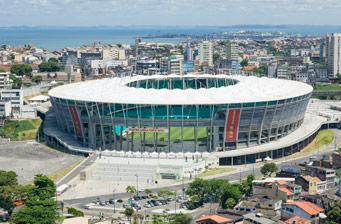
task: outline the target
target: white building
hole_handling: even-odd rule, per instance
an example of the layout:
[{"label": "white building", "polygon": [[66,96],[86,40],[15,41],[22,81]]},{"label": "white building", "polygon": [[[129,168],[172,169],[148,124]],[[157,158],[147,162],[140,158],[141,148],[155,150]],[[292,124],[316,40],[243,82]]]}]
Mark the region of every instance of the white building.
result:
[{"label": "white building", "polygon": [[184,58],[183,55],[172,55],[169,59],[168,65],[169,67],[169,72],[170,74],[183,75],[183,62]]},{"label": "white building", "polygon": [[11,104],[12,112],[13,116],[17,117],[21,116],[21,111],[23,104],[23,90],[21,89],[4,89],[0,90],[0,100],[7,102],[11,102]]},{"label": "white building", "polygon": [[341,74],[341,33],[333,33],[335,34],[327,35],[326,40],[326,59],[328,70],[329,77],[334,78],[335,78],[337,74]]},{"label": "white building", "polygon": [[8,102],[0,100],[0,118],[7,117],[9,117],[11,114],[11,103],[9,100]]},{"label": "white building", "polygon": [[106,47],[102,49],[102,56],[103,60],[110,60],[114,59],[119,60],[125,60],[126,58],[125,49],[120,48],[117,46],[113,46],[111,47]]},{"label": "white building", "polygon": [[0,89],[3,89],[10,86],[9,80],[9,76],[11,74],[8,72],[0,72]]},{"label": "white building", "polygon": [[200,43],[199,48],[199,62],[201,66],[204,65],[209,66],[213,66],[213,46],[212,42],[208,41],[204,41]]}]

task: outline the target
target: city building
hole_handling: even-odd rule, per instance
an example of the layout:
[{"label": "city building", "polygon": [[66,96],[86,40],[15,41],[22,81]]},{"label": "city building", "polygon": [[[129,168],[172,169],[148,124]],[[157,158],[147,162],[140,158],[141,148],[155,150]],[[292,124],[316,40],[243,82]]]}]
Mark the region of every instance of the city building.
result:
[{"label": "city building", "polygon": [[213,66],[213,43],[209,41],[204,41],[199,44],[199,62],[201,66]]},{"label": "city building", "polygon": [[169,74],[174,74],[182,76],[183,74],[183,55],[173,55],[169,57]]},{"label": "city building", "polygon": [[11,102],[11,109],[12,115],[16,117],[20,117],[23,104],[23,93],[22,89],[0,89],[0,100],[6,102]]},{"label": "city building", "polygon": [[274,221],[265,217],[261,214],[257,213],[258,214],[253,213],[249,213],[242,216],[244,217],[243,224],[274,224],[278,222],[276,221]]},{"label": "city building", "polygon": [[9,72],[0,72],[0,89],[2,89],[6,88],[11,87],[10,80],[9,78],[10,74]]},{"label": "city building", "polygon": [[219,215],[206,215],[199,218],[195,221],[198,224],[230,224],[234,223],[233,220],[230,219]]},{"label": "city building", "polygon": [[303,175],[295,178],[295,182],[296,184],[301,186],[304,191],[308,192],[308,194],[312,195],[319,194],[325,191],[326,191],[326,183],[325,181],[321,181],[318,177],[304,176]]},{"label": "city building", "polygon": [[330,78],[336,78],[337,74],[341,74],[341,33],[334,33],[326,36],[326,60],[328,69],[328,73]]},{"label": "city building", "polygon": [[12,110],[11,101],[8,101],[0,100],[0,119],[3,118],[10,117],[11,115]]},{"label": "city building", "polygon": [[[240,76],[212,75],[200,75],[191,74],[181,76],[173,75],[135,76],[120,78],[104,79],[66,85],[57,87],[49,91],[53,108],[59,128],[71,136],[90,151],[101,148],[111,150],[159,152],[207,152],[226,151],[254,146],[274,141],[288,135],[299,127],[302,123],[312,90],[311,86],[296,81]],[[256,157],[247,157],[248,162],[255,162]]]},{"label": "city building", "polygon": [[287,219],[292,218],[290,217],[296,216],[304,218],[310,220],[312,224],[318,224],[320,223],[320,219],[325,219],[326,217],[324,213],[324,209],[310,202],[304,201],[290,201],[282,204],[282,210],[281,215],[282,213],[282,218]]},{"label": "city building", "polygon": [[306,166],[305,169],[305,175],[308,175],[314,177],[318,177],[321,181],[325,181],[326,185],[326,190],[328,190],[334,188],[336,184],[335,182],[336,174],[335,170],[317,166]]},{"label": "city building", "polygon": [[280,200],[275,200],[264,198],[256,197],[252,197],[254,198],[247,198],[241,201],[234,207],[234,211],[238,214],[245,215],[243,214],[252,213],[260,213],[264,215],[264,217],[269,218],[273,220],[279,220],[281,217],[281,207],[282,201]]},{"label": "city building", "polygon": [[160,62],[157,60],[140,60],[136,62],[135,71],[136,74],[143,75],[149,75],[150,71],[151,70],[156,69],[160,69]]}]

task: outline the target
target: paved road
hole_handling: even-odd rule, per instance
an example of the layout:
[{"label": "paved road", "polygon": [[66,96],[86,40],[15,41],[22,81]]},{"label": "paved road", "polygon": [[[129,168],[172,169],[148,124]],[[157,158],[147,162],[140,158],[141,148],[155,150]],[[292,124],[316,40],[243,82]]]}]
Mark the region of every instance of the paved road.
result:
[{"label": "paved road", "polygon": [[69,183],[72,179],[78,175],[84,169],[89,166],[93,163],[94,163],[97,157],[97,155],[94,155],[87,158],[86,161],[82,162],[82,164],[78,166],[70,173],[62,179],[61,180],[57,182],[57,186],[58,186]]},{"label": "paved road", "polygon": [[[238,172],[231,173],[218,177],[218,179],[225,179],[231,182],[235,181],[239,181],[246,178],[250,174],[257,176],[261,176],[260,169],[260,164],[256,164],[250,165],[251,164],[243,166],[237,166],[241,170]],[[64,202],[70,205],[84,205],[92,202],[98,198],[98,197],[102,200],[108,200],[114,196],[110,195],[103,195],[92,197],[88,197],[77,199],[65,200]],[[291,159],[290,161],[282,161],[276,163],[279,165],[293,165],[303,163],[307,161],[312,155],[309,155],[304,157],[295,159]],[[182,188],[188,184],[180,184],[182,183],[171,186],[163,187],[152,189],[153,191],[157,191],[165,189],[167,190],[176,191],[182,190]],[[319,159],[324,155],[331,154],[333,147],[329,147],[321,153],[315,154]],[[116,193],[114,198],[127,198],[131,195],[127,193]]]}]

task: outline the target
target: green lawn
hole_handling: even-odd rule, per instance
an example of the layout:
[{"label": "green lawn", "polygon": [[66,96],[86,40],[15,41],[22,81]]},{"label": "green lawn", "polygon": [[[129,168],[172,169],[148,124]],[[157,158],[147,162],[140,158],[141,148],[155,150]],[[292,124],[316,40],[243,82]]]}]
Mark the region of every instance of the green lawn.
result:
[{"label": "green lawn", "polygon": [[327,84],[323,85],[321,84],[317,84],[314,86],[314,90],[315,92],[324,91],[341,91],[341,85],[335,84]]},{"label": "green lawn", "polygon": [[10,138],[12,140],[28,140],[35,139],[40,126],[42,122],[40,119],[26,119],[28,120],[23,120],[17,121],[13,120],[9,121],[5,121],[5,126],[0,128],[0,136],[2,136],[6,138]]},{"label": "green lawn", "polygon": [[333,142],[334,136],[334,132],[331,130],[324,130],[320,131],[313,141],[305,148],[301,151],[285,158],[297,158],[297,157],[309,155],[314,153],[321,149],[322,150],[323,150],[323,146],[327,145]]},{"label": "green lawn", "polygon": [[[184,127],[183,130],[183,137],[184,141],[193,141],[194,139],[194,128],[190,127]],[[172,141],[181,140],[181,128],[179,127],[172,127],[170,130],[170,140]],[[204,140],[206,137],[206,128],[204,127],[199,127],[198,130],[197,135],[199,140],[202,139]],[[161,141],[166,141],[168,138],[168,133],[159,133],[158,136],[158,140]],[[146,141],[150,142],[154,141],[154,133],[145,133],[146,135],[145,137]],[[134,133],[134,139],[139,139],[143,138],[143,133]],[[131,134],[129,134],[130,139],[131,138]]]}]

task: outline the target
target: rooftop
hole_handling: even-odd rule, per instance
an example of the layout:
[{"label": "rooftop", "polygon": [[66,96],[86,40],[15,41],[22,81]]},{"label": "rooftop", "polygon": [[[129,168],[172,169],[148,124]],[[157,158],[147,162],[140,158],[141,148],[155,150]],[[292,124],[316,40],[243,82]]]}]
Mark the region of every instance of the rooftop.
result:
[{"label": "rooftop", "polygon": [[320,213],[324,211],[325,210],[315,204],[312,203],[307,201],[290,201],[285,204],[295,205],[294,206],[298,207],[303,210],[307,213],[311,215],[315,215]]},{"label": "rooftop", "polygon": [[196,222],[201,222],[209,220],[215,221],[213,222],[217,223],[223,223],[232,222],[232,220],[222,216],[216,215],[205,215],[207,216],[203,216],[197,219]]},{"label": "rooftop", "polygon": [[[135,76],[120,78],[112,78],[89,81],[60,86],[49,91],[49,95],[54,97],[72,100],[111,103],[138,104],[165,105],[188,105],[246,103],[279,100],[296,97],[308,94],[312,92],[313,88],[309,85],[300,82],[269,78],[260,78],[252,76],[242,76],[238,75],[234,76],[220,75],[203,75],[191,74],[182,76],[174,75]],[[156,79],[184,79],[182,78],[201,79],[231,79],[238,82],[233,85],[224,86],[217,88],[183,89],[148,89],[131,87],[127,86],[131,82]]]}]

